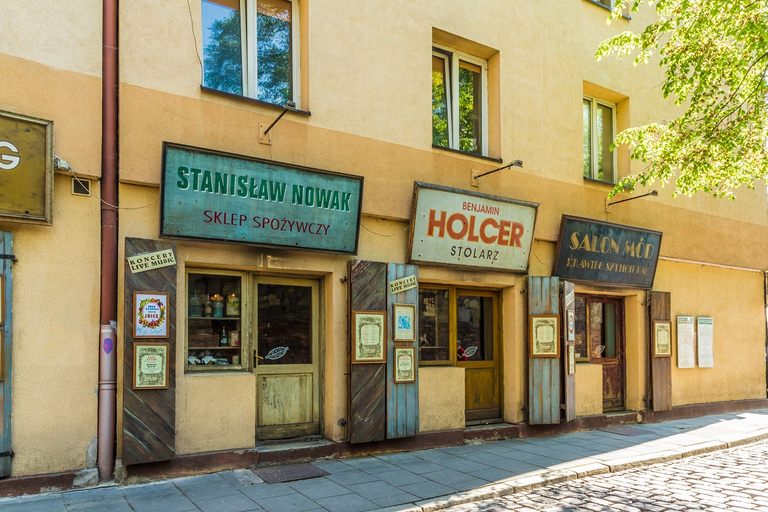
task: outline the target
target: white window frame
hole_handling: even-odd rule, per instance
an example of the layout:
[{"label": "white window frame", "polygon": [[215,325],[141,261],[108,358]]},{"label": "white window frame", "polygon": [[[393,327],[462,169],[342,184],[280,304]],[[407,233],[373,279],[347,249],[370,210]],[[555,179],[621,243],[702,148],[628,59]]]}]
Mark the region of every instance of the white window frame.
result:
[{"label": "white window frame", "polygon": [[488,156],[488,61],[462,52],[449,47],[433,43],[432,56],[440,58],[447,62],[448,81],[450,88],[446,87],[447,91],[449,139],[449,149],[460,151],[459,146],[459,127],[458,104],[453,100],[459,96],[459,82],[458,78],[459,60],[479,66],[481,70],[481,120],[480,124],[481,134],[480,155]]},{"label": "white window frame", "polygon": [[[257,46],[258,42],[257,25],[257,0],[240,0],[240,12],[245,14],[240,17],[241,25],[241,48],[243,83],[243,96],[252,99],[258,100],[258,66],[257,57],[258,53]],[[300,68],[300,12],[298,0],[287,0],[291,5],[291,96],[289,100],[295,102],[297,109],[300,104]]]},{"label": "white window frame", "polygon": [[591,102],[590,111],[590,141],[591,145],[590,150],[591,159],[590,166],[590,177],[583,178],[608,183],[615,184],[617,179],[617,151],[610,151],[613,165],[613,175],[607,179],[600,180],[597,176],[599,148],[597,146],[597,106],[600,105],[611,109],[612,117],[612,123],[611,144],[615,140],[617,133],[616,129],[617,125],[617,108],[616,104],[602,100],[592,96],[587,95],[583,95],[583,100]]}]

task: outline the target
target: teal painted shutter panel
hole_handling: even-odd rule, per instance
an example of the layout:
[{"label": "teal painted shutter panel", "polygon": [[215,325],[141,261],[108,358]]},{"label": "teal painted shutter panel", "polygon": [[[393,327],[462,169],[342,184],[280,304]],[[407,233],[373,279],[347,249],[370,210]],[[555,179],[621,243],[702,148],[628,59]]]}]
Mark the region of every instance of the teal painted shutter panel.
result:
[{"label": "teal painted shutter panel", "polygon": [[574,367],[574,373],[569,375],[568,371],[569,363],[569,346],[575,346],[575,341],[568,341],[568,311],[575,315],[575,288],[573,283],[566,281],[562,281],[562,300],[561,333],[562,343],[561,358],[563,369],[562,373],[563,377],[563,388],[565,408],[565,422],[573,421],[576,417],[575,382],[575,364]]},{"label": "teal painted shutter panel", "polygon": [[[541,357],[533,358],[529,357],[529,371],[528,424],[533,425],[541,425],[558,424],[560,420],[561,386],[561,358]],[[555,277],[528,276],[528,315],[547,314],[559,314],[559,279]]]},{"label": "teal painted shutter panel", "polygon": [[[6,453],[10,455],[0,456],[0,477],[10,476],[12,468],[12,445],[11,428],[12,348],[12,267],[13,263],[11,259],[3,258],[0,262],[0,269],[4,279],[4,295],[2,303],[4,308],[4,323],[0,325],[2,332],[2,375],[0,375],[0,411],[2,411],[2,419],[0,419],[0,453]],[[0,232],[0,254],[7,255],[13,255],[12,233],[7,232]]]}]

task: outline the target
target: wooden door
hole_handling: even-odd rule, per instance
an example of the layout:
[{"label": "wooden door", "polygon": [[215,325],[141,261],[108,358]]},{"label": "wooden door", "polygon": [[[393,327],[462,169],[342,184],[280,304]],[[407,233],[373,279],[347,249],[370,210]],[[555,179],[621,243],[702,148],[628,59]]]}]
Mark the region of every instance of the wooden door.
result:
[{"label": "wooden door", "polygon": [[561,336],[562,340],[561,361],[563,375],[562,388],[564,406],[565,420],[567,422],[575,420],[576,416],[575,383],[575,364],[576,354],[575,347],[576,335],[575,290],[574,284],[567,281],[561,281],[562,292],[561,296],[562,320]]},{"label": "wooden door", "polygon": [[465,368],[465,416],[467,422],[480,421],[501,418],[500,408],[498,364],[500,357],[497,347],[497,327],[498,323],[497,312],[498,301],[496,293],[474,290],[456,290],[456,354],[457,366]]},{"label": "wooden door", "polygon": [[625,409],[625,368],[623,300],[615,297],[599,297],[591,296],[588,300],[587,312],[588,320],[588,328],[591,352],[591,362],[602,365],[603,381],[603,412],[619,411]]},{"label": "wooden door", "polygon": [[254,289],[254,316],[256,324],[254,346],[254,371],[257,380],[256,405],[256,438],[260,440],[288,438],[319,434],[319,286],[317,281],[266,277],[256,277]]},{"label": "wooden door", "polygon": [[0,232],[0,255],[4,255],[0,262],[0,377],[0,438],[0,477],[10,476],[12,467],[11,409],[12,403],[11,398],[12,370],[11,362],[12,308],[12,257],[13,253],[12,234],[8,232]]}]

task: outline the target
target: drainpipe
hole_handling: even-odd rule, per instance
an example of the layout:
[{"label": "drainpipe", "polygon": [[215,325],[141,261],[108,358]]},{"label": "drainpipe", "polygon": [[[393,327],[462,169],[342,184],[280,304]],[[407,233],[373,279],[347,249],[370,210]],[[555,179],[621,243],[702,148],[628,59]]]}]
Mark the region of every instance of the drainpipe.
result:
[{"label": "drainpipe", "polygon": [[118,202],[118,77],[117,69],[118,61],[117,37],[118,23],[118,0],[103,0],[102,94],[102,165],[101,188],[101,293],[99,365],[98,424],[98,469],[100,481],[110,480],[114,469],[115,451],[115,420],[117,380],[116,375],[116,356],[117,280]]}]

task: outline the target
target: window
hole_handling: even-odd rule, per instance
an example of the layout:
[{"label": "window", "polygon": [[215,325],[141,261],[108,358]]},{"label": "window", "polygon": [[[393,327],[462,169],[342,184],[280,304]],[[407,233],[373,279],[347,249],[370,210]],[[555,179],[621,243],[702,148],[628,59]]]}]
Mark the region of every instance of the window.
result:
[{"label": "window", "polygon": [[298,91],[295,83],[298,76],[298,7],[295,1],[285,0],[202,0],[203,48],[203,86],[209,88],[283,106],[288,101],[298,102]]},{"label": "window", "polygon": [[421,363],[450,365],[458,361],[495,361],[494,350],[495,294],[476,290],[457,290],[453,288],[433,287],[419,287],[420,310],[419,315],[419,357]]},{"label": "window", "polygon": [[615,136],[615,106],[590,97],[583,97],[583,172],[584,178],[602,181],[609,183],[615,183],[616,157],[615,152],[610,150]]},{"label": "window", "polygon": [[594,363],[598,363],[608,359],[612,360],[618,358],[619,340],[621,335],[622,311],[622,299],[577,295],[575,301],[575,344],[576,360],[581,361],[590,361]]},{"label": "window", "polygon": [[481,155],[488,155],[487,128],[488,124],[487,117],[488,92],[487,79],[487,62],[460,52],[441,47],[433,47],[432,60],[432,115],[433,145]]}]

